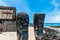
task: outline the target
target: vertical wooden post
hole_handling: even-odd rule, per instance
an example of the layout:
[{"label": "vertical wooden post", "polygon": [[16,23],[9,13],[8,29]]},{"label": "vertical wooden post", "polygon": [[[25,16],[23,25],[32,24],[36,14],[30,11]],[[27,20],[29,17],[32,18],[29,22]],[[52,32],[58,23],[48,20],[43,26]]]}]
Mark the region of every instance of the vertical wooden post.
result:
[{"label": "vertical wooden post", "polygon": [[36,37],[36,40],[40,40],[40,35],[44,34],[43,33],[43,27],[45,14],[34,14],[34,25],[35,35],[38,35],[34,37]]},{"label": "vertical wooden post", "polygon": [[28,14],[25,13],[25,12],[21,12],[17,14],[17,21],[16,19],[17,25],[17,36],[19,34],[20,37],[21,35],[20,39],[22,36],[22,40],[28,40],[28,28],[29,22],[29,18]]}]

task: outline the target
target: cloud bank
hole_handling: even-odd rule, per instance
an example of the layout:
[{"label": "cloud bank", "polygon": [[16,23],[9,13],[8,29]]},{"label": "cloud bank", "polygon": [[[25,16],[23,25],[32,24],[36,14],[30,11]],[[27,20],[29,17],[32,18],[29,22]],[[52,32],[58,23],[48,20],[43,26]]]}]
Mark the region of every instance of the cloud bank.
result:
[{"label": "cloud bank", "polygon": [[45,20],[45,23],[60,23],[60,10],[58,8],[60,5],[55,1],[57,0],[52,0],[51,3],[52,4],[55,6],[54,10],[51,12],[49,12]]},{"label": "cloud bank", "polygon": [[8,6],[10,5],[6,3],[1,0],[0,1],[0,6]]}]

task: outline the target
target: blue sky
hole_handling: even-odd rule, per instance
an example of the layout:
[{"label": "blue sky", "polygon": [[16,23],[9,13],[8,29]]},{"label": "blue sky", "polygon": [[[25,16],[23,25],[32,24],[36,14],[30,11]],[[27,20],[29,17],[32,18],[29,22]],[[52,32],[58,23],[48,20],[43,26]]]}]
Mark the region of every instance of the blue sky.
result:
[{"label": "blue sky", "polygon": [[16,7],[16,11],[18,11],[16,13],[20,12],[24,12],[28,13],[30,21],[28,22],[33,23],[33,17],[34,13],[42,13],[46,14],[45,19],[45,23],[60,23],[60,0],[0,0],[0,6],[9,6]]}]

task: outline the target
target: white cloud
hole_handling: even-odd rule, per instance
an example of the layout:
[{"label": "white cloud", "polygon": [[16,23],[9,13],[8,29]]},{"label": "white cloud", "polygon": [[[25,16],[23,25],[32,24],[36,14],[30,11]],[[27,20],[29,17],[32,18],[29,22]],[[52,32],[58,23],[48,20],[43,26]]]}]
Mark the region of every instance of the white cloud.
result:
[{"label": "white cloud", "polygon": [[[16,0],[18,1],[14,0],[15,1],[9,0],[16,4],[19,4],[17,5],[21,8],[18,9],[20,9],[20,12],[22,8],[22,11],[29,13],[33,13],[32,12],[29,7],[27,2],[24,0]],[[19,11],[18,10],[18,12],[19,12]]]},{"label": "white cloud", "polygon": [[57,0],[52,0],[51,5],[52,3],[55,7],[53,11],[48,13],[48,15],[45,20],[45,23],[60,23],[60,10],[58,8],[60,5],[55,1]]},{"label": "white cloud", "polygon": [[56,22],[60,23],[60,14],[59,14],[55,15],[55,16],[51,18],[50,22],[52,22],[55,23],[53,22],[58,23]]},{"label": "white cloud", "polygon": [[9,5],[1,0],[0,1],[0,6],[9,6]]},{"label": "white cloud", "polygon": [[52,0],[51,5],[52,3],[55,7],[54,11],[55,10],[59,10],[57,9],[59,6],[59,4],[55,1],[57,0]]}]

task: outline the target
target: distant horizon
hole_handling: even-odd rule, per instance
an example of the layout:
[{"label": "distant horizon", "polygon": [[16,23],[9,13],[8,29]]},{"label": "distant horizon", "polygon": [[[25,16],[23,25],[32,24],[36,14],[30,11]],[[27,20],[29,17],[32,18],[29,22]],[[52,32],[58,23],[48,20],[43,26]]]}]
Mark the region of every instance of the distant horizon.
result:
[{"label": "distant horizon", "polygon": [[[30,24],[30,23],[29,22],[29,24]],[[32,22],[32,24],[33,24],[33,23]],[[60,24],[60,23],[59,22],[59,24]]]},{"label": "distant horizon", "polygon": [[[46,27],[55,26],[59,26],[60,28],[60,23],[44,23],[43,26]],[[29,23],[30,26],[34,26],[34,23]]]}]

